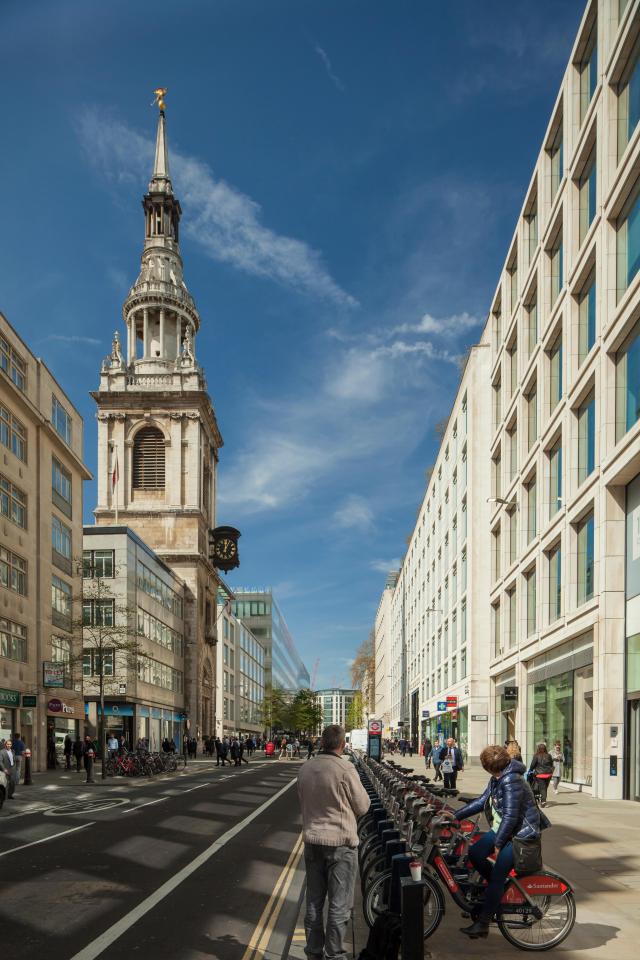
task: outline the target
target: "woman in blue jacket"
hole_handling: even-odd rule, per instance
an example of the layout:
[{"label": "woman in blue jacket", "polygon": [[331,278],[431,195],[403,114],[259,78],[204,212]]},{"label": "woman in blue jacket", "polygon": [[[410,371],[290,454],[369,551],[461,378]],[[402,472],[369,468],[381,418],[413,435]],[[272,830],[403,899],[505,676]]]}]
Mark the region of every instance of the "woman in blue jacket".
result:
[{"label": "woman in blue jacket", "polygon": [[[471,938],[487,937],[490,923],[500,903],[506,879],[514,864],[512,838],[531,839],[539,836],[541,828],[540,814],[531,790],[522,776],[526,768],[523,763],[512,758],[504,747],[496,744],[485,748],[479,757],[484,769],[492,775],[483,795],[456,811],[456,819],[460,820],[484,811],[492,828],[470,847],[469,856],[476,869],[488,882],[479,915],[470,926],[460,929]],[[493,854],[497,855],[494,865],[487,858]]]}]

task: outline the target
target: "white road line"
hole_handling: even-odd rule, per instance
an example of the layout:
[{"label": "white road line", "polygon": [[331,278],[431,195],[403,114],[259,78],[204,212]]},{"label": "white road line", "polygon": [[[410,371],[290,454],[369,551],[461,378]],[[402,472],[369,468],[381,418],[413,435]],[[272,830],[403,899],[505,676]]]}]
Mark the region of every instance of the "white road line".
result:
[{"label": "white road line", "polygon": [[293,779],[241,821],[222,835],[192,861],[174,875],[133,909],[69,960],[94,960],[130,928],[157,905],[247,826],[261,815],[265,810],[282,796],[297,780]]},{"label": "white road line", "polygon": [[183,791],[183,793],[188,793],[206,786],[211,785],[207,783],[201,783],[203,784],[198,784],[188,789]]},{"label": "white road line", "polygon": [[142,804],[130,807],[123,811],[123,814],[126,813],[134,812],[143,808],[144,807],[155,804],[171,798],[168,797],[162,797],[147,802]]},{"label": "white road line", "polygon": [[0,852],[0,857],[3,857],[15,852],[37,845],[44,843],[57,838],[86,828],[96,824],[95,822],[91,822],[61,832],[48,837],[19,846],[6,851]]}]

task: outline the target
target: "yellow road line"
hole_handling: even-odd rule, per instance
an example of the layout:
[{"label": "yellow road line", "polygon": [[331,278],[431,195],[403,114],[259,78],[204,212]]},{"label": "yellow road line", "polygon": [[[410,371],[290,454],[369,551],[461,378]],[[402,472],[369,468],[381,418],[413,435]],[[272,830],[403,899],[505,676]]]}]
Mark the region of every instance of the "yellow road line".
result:
[{"label": "yellow road line", "polygon": [[262,960],[265,956],[266,951],[272,934],[286,899],[289,890],[294,878],[297,867],[303,852],[303,843],[301,837],[299,843],[298,849],[289,869],[287,878],[281,889],[280,894],[259,943],[258,947],[254,956],[254,960]]},{"label": "yellow road line", "polygon": [[303,850],[303,842],[301,832],[277,881],[274,889],[261,915],[244,954],[241,960],[251,960],[257,953],[265,933],[269,928],[269,919],[272,913],[277,909],[277,915],[279,915],[283,899],[278,907],[277,905],[282,892],[284,890],[283,900],[288,890]]}]

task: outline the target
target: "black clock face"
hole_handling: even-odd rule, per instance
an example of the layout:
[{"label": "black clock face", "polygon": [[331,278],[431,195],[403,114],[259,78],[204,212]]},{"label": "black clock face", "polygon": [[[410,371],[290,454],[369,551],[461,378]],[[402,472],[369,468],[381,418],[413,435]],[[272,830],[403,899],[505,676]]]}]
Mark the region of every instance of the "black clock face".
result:
[{"label": "black clock face", "polygon": [[215,556],[222,560],[230,560],[234,559],[237,553],[237,544],[227,536],[216,541],[215,550]]}]

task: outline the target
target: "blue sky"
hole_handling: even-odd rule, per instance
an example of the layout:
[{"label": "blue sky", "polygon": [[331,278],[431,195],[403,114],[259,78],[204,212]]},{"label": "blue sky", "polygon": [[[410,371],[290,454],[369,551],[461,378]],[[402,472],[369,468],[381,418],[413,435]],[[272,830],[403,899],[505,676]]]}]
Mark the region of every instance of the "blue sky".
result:
[{"label": "blue sky", "polygon": [[[481,329],[584,5],[573,0],[465,0],[448,4],[415,0],[186,0],[181,1],[3,0],[0,10],[2,229],[0,233],[0,309],[55,373],[85,417],[85,457],[92,470],[96,461],[95,410],[88,391],[97,387],[99,363],[108,350],[128,288],[137,275],[144,230],[140,202],[149,177],[149,146],[155,131],[152,89],[168,86],[167,117],[174,186],[184,210],[181,244],[187,283],[203,319],[196,346],[225,440],[220,459],[218,521],[241,527],[242,566],[229,583],[273,586],[308,669],[319,656],[318,683],[347,683],[349,659],[372,625],[387,569],[399,561],[423,494],[425,471],[436,455],[434,424],[449,411],[458,381],[457,360]],[[96,491],[87,483],[84,514],[90,522]]]}]

